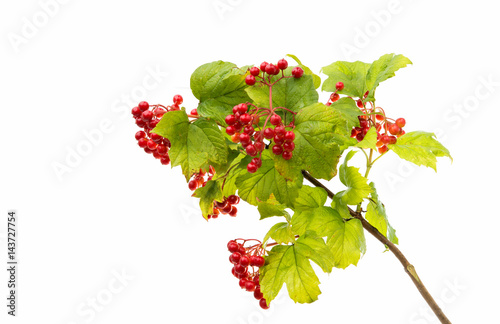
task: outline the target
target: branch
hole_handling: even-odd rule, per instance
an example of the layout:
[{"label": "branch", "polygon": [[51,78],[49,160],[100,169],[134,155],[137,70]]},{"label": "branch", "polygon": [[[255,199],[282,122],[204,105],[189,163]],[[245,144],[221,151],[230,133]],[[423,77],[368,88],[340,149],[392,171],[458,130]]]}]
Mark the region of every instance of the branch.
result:
[{"label": "branch", "polygon": [[[406,258],[403,253],[399,250],[397,246],[388,239],[365,219],[360,212],[357,212],[348,207],[351,216],[361,221],[364,229],[371,234],[391,251],[401,263],[413,282],[424,299],[433,311],[442,324],[450,324],[451,323],[424,285],[417,274],[414,267]],[[323,188],[327,193],[329,198],[333,200],[334,193],[331,191],[315,178],[310,175],[307,171],[303,170],[302,171],[303,176],[310,182],[317,187]]]}]

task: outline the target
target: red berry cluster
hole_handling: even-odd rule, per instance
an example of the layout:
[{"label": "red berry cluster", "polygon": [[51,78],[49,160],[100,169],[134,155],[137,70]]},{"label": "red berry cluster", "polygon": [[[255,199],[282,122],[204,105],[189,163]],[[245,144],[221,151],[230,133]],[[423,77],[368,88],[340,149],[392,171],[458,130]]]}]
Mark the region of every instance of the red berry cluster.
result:
[{"label": "red berry cluster", "polygon": [[192,176],[188,184],[189,189],[192,191],[196,190],[197,188],[204,187],[207,181],[211,180],[214,176],[215,172],[214,168],[211,165],[208,172],[203,171],[205,170],[200,169],[200,171]]},{"label": "red berry cluster", "polygon": [[326,105],[329,106],[334,102],[338,101],[340,98],[339,94],[336,92],[341,91],[344,89],[344,83],[342,82],[337,82],[336,85],[336,91],[330,95],[330,97]]},{"label": "red berry cluster", "polygon": [[215,201],[214,206],[212,213],[208,215],[208,219],[213,218],[211,219],[216,219],[219,215],[220,213],[225,214],[230,214],[228,215],[234,217],[237,215],[237,211],[238,211],[236,206],[233,206],[240,202],[240,198],[236,195],[230,195],[229,197],[225,197],[222,202]]},{"label": "red berry cluster", "polygon": [[[230,253],[229,261],[233,264],[232,273],[235,277],[239,279],[239,286],[249,292],[253,292],[254,296],[259,302],[260,307],[267,310],[269,306],[260,289],[259,280],[259,268],[263,266],[266,260],[262,256],[263,251],[261,247],[260,241],[256,240],[258,244],[245,248],[244,245],[247,241],[252,241],[254,240],[249,240],[237,239],[238,240],[232,240],[228,242],[227,247]],[[239,240],[243,243],[238,243]]]},{"label": "red berry cluster", "polygon": [[[288,67],[288,63],[285,59],[281,59],[275,64],[265,62],[261,62],[260,67],[253,67],[249,69],[250,74],[246,76],[245,81],[247,85],[252,86],[257,82],[257,78],[266,79],[266,73],[269,80],[272,75],[278,75],[281,71],[283,77],[283,71]],[[294,78],[300,78],[304,73],[303,69],[299,67],[294,67],[291,73]]]}]

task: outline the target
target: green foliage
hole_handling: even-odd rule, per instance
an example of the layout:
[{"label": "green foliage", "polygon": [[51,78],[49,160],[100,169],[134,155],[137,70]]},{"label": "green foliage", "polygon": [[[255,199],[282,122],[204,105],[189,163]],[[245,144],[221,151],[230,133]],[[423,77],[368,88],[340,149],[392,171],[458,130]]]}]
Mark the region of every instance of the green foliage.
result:
[{"label": "green foliage", "polygon": [[267,201],[263,202],[258,202],[258,210],[261,216],[260,218],[261,220],[269,217],[278,216],[283,216],[288,220],[290,220],[290,216],[289,214],[286,210],[285,211],[286,207],[285,205],[279,203],[275,198],[273,194],[272,193],[270,197]]},{"label": "green foliage", "polygon": [[219,181],[212,180],[208,181],[204,187],[198,188],[195,192],[194,196],[200,198],[200,208],[203,216],[206,220],[213,209],[214,201],[223,201],[223,196]]},{"label": "green foliage", "polygon": [[347,166],[347,162],[353,157],[356,152],[351,150],[347,155],[343,164],[341,165],[340,170],[339,178],[342,183],[347,187],[347,189],[338,193],[337,196],[340,196],[345,203],[349,205],[355,205],[359,204],[372,192],[372,188],[368,184],[368,179],[362,176],[359,172],[359,168]]},{"label": "green foliage", "polygon": [[389,239],[392,243],[398,244],[398,239],[395,233],[395,229],[389,224],[388,219],[386,213],[385,207],[379,199],[374,183],[373,182],[369,184],[372,188],[371,198],[369,202],[367,207],[367,211],[365,216],[368,221],[381,233]]},{"label": "green foliage", "polygon": [[295,242],[294,233],[291,226],[288,222],[281,222],[272,226],[266,235],[263,240],[264,244],[268,241],[269,238],[273,239],[276,243],[281,244],[286,244]]}]

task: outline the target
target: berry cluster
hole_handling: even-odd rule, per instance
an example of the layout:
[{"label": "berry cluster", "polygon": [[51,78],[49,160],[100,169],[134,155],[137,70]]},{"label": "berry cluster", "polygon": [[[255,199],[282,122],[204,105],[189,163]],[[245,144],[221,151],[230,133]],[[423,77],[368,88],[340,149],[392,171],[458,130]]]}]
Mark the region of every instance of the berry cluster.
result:
[{"label": "berry cluster", "polygon": [[165,107],[161,105],[156,105],[150,106],[148,102],[144,101],[140,102],[137,106],[132,109],[132,114],[135,120],[136,125],[143,129],[135,134],[135,137],[138,142],[139,147],[143,148],[146,153],[151,154],[164,165],[168,165],[170,162],[170,158],[168,154],[171,144],[169,140],[157,134],[150,132],[156,126],[166,112],[174,110],[180,110],[179,106],[183,100],[180,95],[175,95],[173,99],[174,103],[172,106]]},{"label": "berry cluster", "polygon": [[[269,306],[260,289],[259,280],[259,268],[263,266],[266,260],[262,256],[263,252],[260,241],[256,240],[258,244],[245,248],[244,245],[247,241],[254,241],[252,240],[248,240],[238,239],[236,240],[232,240],[228,242],[227,247],[230,253],[229,261],[233,264],[232,273],[235,277],[239,279],[239,286],[249,292],[253,292],[254,297],[259,301],[259,305],[264,309],[268,309]],[[243,242],[238,243],[239,240]]]},{"label": "berry cluster", "polygon": [[[284,107],[272,107],[266,108],[258,107],[250,103],[242,103],[233,107],[232,114],[226,116],[225,121],[227,125],[226,132],[231,138],[234,143],[240,143],[245,150],[246,154],[254,157],[247,166],[248,172],[253,173],[257,171],[262,165],[261,155],[263,150],[271,146],[272,152],[276,155],[281,155],[283,159],[288,160],[292,158],[295,147],[294,141],[295,137],[293,130],[295,126],[293,120],[286,125],[280,115],[275,112],[278,109],[289,112],[294,117],[295,113]],[[292,76],[285,76],[283,71],[288,67],[288,62],[284,59],[280,59],[276,65],[264,62],[258,67],[253,67],[249,69],[249,74],[244,81],[251,86],[256,84],[258,78],[260,83],[271,88],[277,82],[285,78],[300,78],[304,73],[303,68],[297,67],[292,69]],[[279,79],[271,82],[271,76],[280,74],[280,70],[282,75]],[[266,118],[262,128],[259,123],[261,118]],[[268,139],[268,143],[263,141]],[[291,128],[287,132],[287,128]]]}]

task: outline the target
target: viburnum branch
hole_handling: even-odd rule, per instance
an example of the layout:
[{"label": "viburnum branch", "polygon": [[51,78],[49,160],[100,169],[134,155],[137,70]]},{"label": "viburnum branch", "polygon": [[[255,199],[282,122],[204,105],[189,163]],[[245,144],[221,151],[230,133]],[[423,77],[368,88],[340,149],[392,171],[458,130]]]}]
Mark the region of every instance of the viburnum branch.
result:
[{"label": "viburnum branch", "polygon": [[[443,324],[452,324],[441,309],[418,276],[414,267],[407,259],[397,246],[393,243],[373,226],[362,216],[361,212],[357,212],[348,207],[351,216],[359,220],[362,224],[364,229],[372,235],[389,249],[396,257],[400,261],[404,268],[406,273],[408,274],[422,296],[438,318]],[[329,198],[333,200],[334,193],[326,187],[319,181],[313,177],[306,171],[302,169],[302,173],[305,178],[314,185],[322,188],[326,191]]]}]

